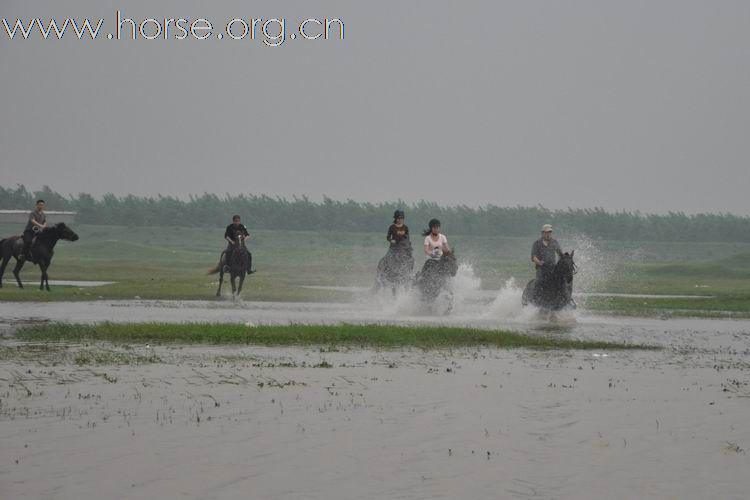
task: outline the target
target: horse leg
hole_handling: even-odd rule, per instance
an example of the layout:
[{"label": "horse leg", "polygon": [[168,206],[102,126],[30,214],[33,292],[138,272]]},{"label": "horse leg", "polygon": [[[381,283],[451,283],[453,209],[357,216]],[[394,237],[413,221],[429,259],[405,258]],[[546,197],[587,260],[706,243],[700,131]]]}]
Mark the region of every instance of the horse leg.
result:
[{"label": "horse leg", "polygon": [[43,262],[39,261],[39,266],[41,271],[40,286],[40,290],[44,290],[45,279],[46,273],[46,268]]},{"label": "horse leg", "polygon": [[216,295],[218,298],[220,295],[224,277],[224,272],[223,265],[220,266],[219,277],[219,283]]},{"label": "horse leg", "polygon": [[242,290],[243,284],[245,279],[246,273],[242,273],[239,277],[239,281],[237,293],[237,296],[239,296]]},{"label": "horse leg", "polygon": [[11,259],[11,255],[5,255],[7,256],[3,256],[2,262],[0,264],[0,288],[2,288],[2,279],[8,263]]},{"label": "horse leg", "polygon": [[47,261],[43,263],[43,274],[42,274],[45,286],[47,291],[50,291],[49,280],[48,271],[51,266],[51,260],[47,260]]},{"label": "horse leg", "polygon": [[236,276],[234,272],[235,271],[230,271],[230,281],[232,289],[232,295],[235,296],[236,294],[236,281],[235,283]]},{"label": "horse leg", "polygon": [[20,278],[20,271],[23,267],[25,262],[25,260],[21,259],[17,259],[16,265],[15,266],[13,270],[13,274],[16,279],[19,288],[23,288],[23,285]]}]

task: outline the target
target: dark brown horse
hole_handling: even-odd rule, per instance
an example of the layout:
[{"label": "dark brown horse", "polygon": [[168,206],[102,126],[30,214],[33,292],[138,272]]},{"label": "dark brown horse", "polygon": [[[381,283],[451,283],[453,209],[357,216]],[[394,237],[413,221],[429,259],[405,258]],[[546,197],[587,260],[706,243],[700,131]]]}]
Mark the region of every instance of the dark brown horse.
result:
[{"label": "dark brown horse", "polygon": [[[229,272],[233,296],[239,296],[242,290],[246,274],[249,269],[249,256],[245,244],[245,238],[240,235],[234,245],[231,246],[231,251],[225,251],[221,254],[219,263],[209,271],[209,274],[219,273],[219,285],[216,293],[216,297],[220,296],[225,273]],[[235,282],[239,277],[239,283]]]},{"label": "dark brown horse", "polygon": [[555,266],[549,269],[543,269],[541,280],[531,280],[524,290],[522,297],[522,306],[531,304],[548,311],[557,311],[567,308],[575,308],[576,304],[572,297],[573,285],[573,278],[577,271],[577,267],[574,261],[574,252],[564,253],[558,251],[559,260]]},{"label": "dark brown horse", "polygon": [[[79,239],[78,235],[64,223],[59,223],[41,230],[36,237],[31,249],[32,262],[40,267],[41,273],[40,290],[50,290],[47,272],[51,264],[55,246],[59,240],[75,241]],[[17,261],[13,271],[19,288],[24,288],[19,274],[26,261],[23,251],[23,240],[21,236],[14,236],[0,241],[0,256],[3,260],[0,264],[0,287],[2,287],[2,278],[8,263],[12,257]]]},{"label": "dark brown horse", "polygon": [[403,287],[411,283],[412,279],[411,275],[414,265],[414,261],[412,247],[411,243],[408,239],[404,239],[390,247],[386,255],[378,262],[374,291],[376,292],[382,288],[390,287],[395,297],[397,287]]},{"label": "dark brown horse", "polygon": [[445,251],[439,260],[428,259],[424,264],[422,270],[416,274],[415,281],[415,285],[420,295],[422,302],[432,310],[436,300],[441,293],[445,291],[448,302],[447,309],[442,312],[446,314],[453,308],[453,295],[450,285],[450,279],[456,276],[458,269],[458,264],[454,252]]}]

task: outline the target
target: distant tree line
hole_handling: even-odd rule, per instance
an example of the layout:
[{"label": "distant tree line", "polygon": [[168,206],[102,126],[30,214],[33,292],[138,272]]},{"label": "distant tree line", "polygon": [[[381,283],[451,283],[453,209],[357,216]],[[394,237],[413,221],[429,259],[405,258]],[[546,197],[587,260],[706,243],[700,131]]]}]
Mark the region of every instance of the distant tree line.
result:
[{"label": "distant tree line", "polygon": [[430,218],[439,218],[448,234],[516,236],[536,235],[543,223],[556,225],[556,232],[585,234],[595,238],[615,240],[750,242],[750,218],[727,214],[698,214],[672,213],[658,215],[624,211],[611,213],[600,208],[551,210],[542,206],[528,207],[502,207],[491,205],[475,208],[462,205],[444,206],[425,201],[410,204],[401,202],[364,203],[351,200],[337,201],[326,197],[320,202],[311,201],[305,196],[290,199],[263,195],[226,195],[204,194],[183,199],[167,196],[143,197],[130,195],[122,197],[108,194],[98,198],[83,193],[76,196],[64,196],[45,186],[39,191],[30,191],[21,185],[14,188],[0,187],[0,209],[30,209],[37,198],[46,199],[48,210],[70,210],[79,212],[78,222],[89,224],[139,226],[179,225],[200,227],[226,225],[232,214],[240,214],[251,229],[269,229],[335,231],[385,231],[395,209],[404,209],[413,235],[424,228]]}]

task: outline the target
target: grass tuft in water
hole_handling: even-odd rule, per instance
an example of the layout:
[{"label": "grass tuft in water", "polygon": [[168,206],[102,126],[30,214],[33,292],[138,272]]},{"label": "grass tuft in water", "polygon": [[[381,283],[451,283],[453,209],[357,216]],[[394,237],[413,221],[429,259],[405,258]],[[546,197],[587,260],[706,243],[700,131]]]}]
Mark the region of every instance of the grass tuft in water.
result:
[{"label": "grass tuft in water", "polygon": [[73,342],[96,341],[125,342],[149,344],[172,343],[217,344],[245,344],[271,346],[306,345],[325,346],[329,348],[340,345],[376,347],[415,347],[429,349],[470,346],[487,346],[505,348],[566,349],[657,349],[653,346],[590,340],[578,340],[561,337],[523,334],[504,330],[490,330],[456,327],[404,326],[364,324],[316,325],[303,324],[246,326],[239,324],[172,324],[152,323],[130,324],[101,323],[92,325],[72,324],[49,324],[24,327],[17,332],[17,339],[29,341],[66,341]]}]

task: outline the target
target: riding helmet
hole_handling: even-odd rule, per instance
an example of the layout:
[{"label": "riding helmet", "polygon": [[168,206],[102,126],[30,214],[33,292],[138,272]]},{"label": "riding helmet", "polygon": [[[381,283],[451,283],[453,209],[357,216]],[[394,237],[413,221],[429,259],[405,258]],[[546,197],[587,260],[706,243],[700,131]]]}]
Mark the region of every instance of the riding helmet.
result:
[{"label": "riding helmet", "polygon": [[394,213],[393,218],[396,219],[405,217],[404,211],[402,210],[396,210]]},{"label": "riding helmet", "polygon": [[431,219],[429,222],[429,228],[432,229],[435,227],[438,227],[442,225],[438,219]]}]

